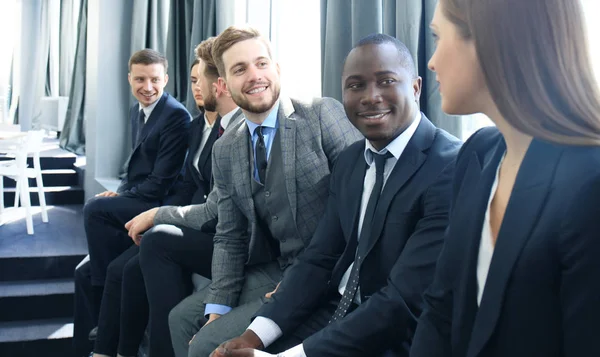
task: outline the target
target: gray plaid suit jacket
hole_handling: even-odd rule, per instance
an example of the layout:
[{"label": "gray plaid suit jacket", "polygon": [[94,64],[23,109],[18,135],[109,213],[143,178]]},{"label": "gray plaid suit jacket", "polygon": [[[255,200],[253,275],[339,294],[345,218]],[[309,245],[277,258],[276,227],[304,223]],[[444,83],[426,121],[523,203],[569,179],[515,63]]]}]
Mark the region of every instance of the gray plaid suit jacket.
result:
[{"label": "gray plaid suit jacket", "polygon": [[[286,187],[294,222],[299,238],[307,246],[325,210],[328,194],[330,173],[340,152],[355,141],[362,139],[362,135],[350,124],[340,103],[330,98],[319,98],[307,103],[281,97],[278,116],[284,171]],[[251,186],[252,172],[249,149],[251,140],[246,123],[242,121],[226,132],[216,143],[213,150],[213,176],[218,199],[218,220],[214,244],[212,267],[212,281],[205,303],[236,307],[245,279],[244,274],[245,266],[272,261],[271,252],[265,249],[264,237],[260,228],[257,224]]]},{"label": "gray plaid suit jacket", "polygon": [[[206,198],[206,202],[201,204],[196,204],[185,206],[163,206],[158,209],[153,221],[154,225],[165,224],[169,224],[178,226],[191,228],[197,230],[201,230],[207,225],[214,225],[217,218],[217,195],[216,191],[213,187]],[[239,108],[232,117],[225,132],[229,131],[233,127],[243,121],[242,111]]]}]

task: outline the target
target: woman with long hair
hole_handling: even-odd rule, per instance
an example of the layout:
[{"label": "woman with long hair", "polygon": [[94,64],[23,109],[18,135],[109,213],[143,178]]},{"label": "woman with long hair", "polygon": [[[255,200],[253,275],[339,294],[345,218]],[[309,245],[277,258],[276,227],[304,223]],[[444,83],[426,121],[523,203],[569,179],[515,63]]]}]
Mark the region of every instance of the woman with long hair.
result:
[{"label": "woman with long hair", "polygon": [[411,357],[519,357],[600,356],[600,96],[590,63],[581,4],[577,0],[440,0],[431,25],[438,46],[428,66],[436,73],[440,87],[443,111],[450,114],[485,113],[496,126],[480,130],[465,143],[458,158],[445,246],[439,258],[435,280],[425,295],[425,308],[418,325],[411,352]]}]

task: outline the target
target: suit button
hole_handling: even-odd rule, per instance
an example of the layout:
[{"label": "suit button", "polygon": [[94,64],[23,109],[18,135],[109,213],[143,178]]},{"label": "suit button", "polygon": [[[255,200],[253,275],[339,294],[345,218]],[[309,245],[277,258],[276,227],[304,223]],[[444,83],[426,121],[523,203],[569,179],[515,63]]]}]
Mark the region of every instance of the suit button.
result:
[{"label": "suit button", "polygon": [[270,197],[270,191],[266,191],[265,193],[265,197]]},{"label": "suit button", "polygon": [[273,217],[272,215],[272,219],[273,221],[277,221],[278,220],[278,216],[274,215]]}]

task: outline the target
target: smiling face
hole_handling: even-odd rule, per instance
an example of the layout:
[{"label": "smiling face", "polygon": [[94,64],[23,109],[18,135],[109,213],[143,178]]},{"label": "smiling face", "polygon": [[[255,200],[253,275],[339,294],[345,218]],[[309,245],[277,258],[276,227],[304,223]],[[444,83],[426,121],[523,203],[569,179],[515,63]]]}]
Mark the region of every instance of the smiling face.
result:
[{"label": "smiling face", "polygon": [[128,78],[134,96],[144,108],[152,104],[161,98],[165,87],[168,81],[168,76],[163,65],[159,63],[149,64],[150,65],[138,64],[132,64]]},{"label": "smiling face", "polygon": [[242,41],[235,44],[225,51],[222,57],[225,70],[225,80],[229,91],[235,103],[245,111],[256,114],[260,114],[265,113],[272,109],[279,97],[280,91],[280,77],[278,65],[272,62],[267,48],[265,44],[261,39],[256,38]]},{"label": "smiling face", "polygon": [[417,103],[419,99],[421,88],[421,78],[413,76],[410,71],[403,67],[398,51],[394,45],[389,43],[370,44],[354,48],[347,57],[342,76],[343,102],[347,116],[352,123],[371,143],[376,149],[381,150],[405,130],[414,120],[419,110]]}]

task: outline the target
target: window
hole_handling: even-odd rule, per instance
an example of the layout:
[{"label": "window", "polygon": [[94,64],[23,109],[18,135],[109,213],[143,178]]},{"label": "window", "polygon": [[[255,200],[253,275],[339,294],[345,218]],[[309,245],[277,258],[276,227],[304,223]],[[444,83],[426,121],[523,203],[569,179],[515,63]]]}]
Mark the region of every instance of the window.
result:
[{"label": "window", "polygon": [[238,26],[246,24],[256,28],[264,35],[270,38],[274,57],[281,67],[281,81],[282,91],[286,96],[307,100],[321,95],[320,0],[306,0],[301,2],[293,0],[237,0],[233,3],[235,11],[233,18],[233,24]]},{"label": "window", "polygon": [[[11,89],[14,93],[18,93],[18,78],[13,78],[14,89],[10,87],[10,80],[11,66],[14,66],[14,73],[18,75],[19,71],[20,40],[18,35],[12,36],[0,36],[0,46],[3,50],[0,53],[0,123],[12,123],[12,116],[9,112],[9,103],[8,101],[11,96]],[[5,34],[19,34],[21,25],[21,0],[5,0],[0,3],[0,33]],[[13,62],[13,53],[15,57]]]}]

